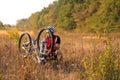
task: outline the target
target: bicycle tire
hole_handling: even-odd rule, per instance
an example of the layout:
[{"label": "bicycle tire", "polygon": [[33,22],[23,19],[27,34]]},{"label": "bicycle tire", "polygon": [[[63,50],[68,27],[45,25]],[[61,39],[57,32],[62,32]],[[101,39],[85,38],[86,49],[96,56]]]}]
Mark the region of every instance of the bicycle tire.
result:
[{"label": "bicycle tire", "polygon": [[[32,44],[32,40],[31,37],[29,33],[24,33],[20,36],[18,44],[19,53],[21,54],[25,54],[27,52],[24,52],[24,49],[23,51],[21,45],[22,47],[22,40],[24,37],[25,35],[27,37],[29,42],[29,46],[33,45]],[[30,50],[31,49],[29,49],[28,54]]]},{"label": "bicycle tire", "polygon": [[40,50],[40,37],[43,32],[44,31],[48,30],[49,33],[51,38],[51,42],[50,53],[52,52],[54,45],[53,35],[49,29],[47,29],[43,28],[43,30],[42,28],[38,35],[37,40],[37,45],[39,52]]}]

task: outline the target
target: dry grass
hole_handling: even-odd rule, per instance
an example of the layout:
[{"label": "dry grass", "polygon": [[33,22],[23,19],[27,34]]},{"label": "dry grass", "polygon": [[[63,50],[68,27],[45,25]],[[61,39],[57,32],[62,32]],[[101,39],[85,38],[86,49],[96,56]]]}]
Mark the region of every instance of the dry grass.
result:
[{"label": "dry grass", "polygon": [[[100,53],[104,52],[107,46],[105,37],[97,38],[95,35],[91,34],[87,34],[71,32],[61,32],[61,31],[56,33],[57,35],[58,33],[61,38],[61,47],[63,54],[64,59],[63,62],[63,66],[61,70],[57,71],[53,69],[48,66],[42,66],[31,59],[30,57],[24,58],[20,56],[17,47],[18,46],[14,41],[14,40],[9,37],[7,32],[2,31],[2,33],[0,30],[0,80],[93,80],[88,77],[90,76],[86,76],[85,72],[85,68],[82,62],[83,58],[86,57],[91,57],[94,53],[94,57],[98,55],[98,53]],[[111,34],[113,46],[118,48],[119,50],[118,52],[120,53],[120,33],[116,34]],[[29,33],[35,38],[37,34],[37,31],[34,35],[34,32]],[[21,31],[20,34],[22,33]]]}]

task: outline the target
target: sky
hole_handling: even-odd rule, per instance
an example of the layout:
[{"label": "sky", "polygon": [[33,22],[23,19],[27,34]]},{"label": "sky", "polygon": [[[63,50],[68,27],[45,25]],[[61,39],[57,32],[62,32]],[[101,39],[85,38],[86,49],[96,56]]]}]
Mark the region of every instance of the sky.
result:
[{"label": "sky", "polygon": [[38,11],[41,11],[44,7],[48,7],[49,4],[52,4],[53,1],[56,1],[54,0],[0,0],[0,21],[4,24],[6,24],[15,25],[18,19],[19,20],[25,18],[29,18],[30,17],[32,13],[34,13]]}]

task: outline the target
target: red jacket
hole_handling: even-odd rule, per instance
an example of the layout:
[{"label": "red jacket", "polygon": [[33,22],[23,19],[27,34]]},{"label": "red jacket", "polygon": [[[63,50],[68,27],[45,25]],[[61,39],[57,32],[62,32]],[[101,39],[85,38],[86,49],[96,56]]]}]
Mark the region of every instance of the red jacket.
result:
[{"label": "red jacket", "polygon": [[[47,37],[45,40],[47,44],[46,45],[47,50],[50,50],[51,46],[51,42],[52,42],[50,38],[51,37]],[[53,35],[53,41],[55,46],[56,42],[58,44],[60,44],[60,37],[56,35]],[[57,51],[53,48],[52,52],[53,52]]]}]

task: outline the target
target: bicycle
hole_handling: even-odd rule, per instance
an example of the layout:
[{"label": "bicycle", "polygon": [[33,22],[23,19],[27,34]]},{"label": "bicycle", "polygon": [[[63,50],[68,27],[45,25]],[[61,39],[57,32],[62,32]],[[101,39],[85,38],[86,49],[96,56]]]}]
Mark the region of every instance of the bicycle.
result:
[{"label": "bicycle", "polygon": [[51,39],[50,54],[52,50],[54,45],[53,38],[53,36],[49,29],[43,28],[43,30],[42,28],[38,34],[37,38],[34,40],[31,38],[30,34],[26,32],[22,34],[21,35],[19,39],[18,45],[19,53],[24,57],[28,56],[28,55],[32,56],[32,60],[33,59],[39,63],[43,62],[45,59],[47,55],[46,54],[47,49],[46,48],[46,43],[44,39],[46,35],[45,33],[47,32],[45,32],[47,29],[50,35]]}]

